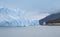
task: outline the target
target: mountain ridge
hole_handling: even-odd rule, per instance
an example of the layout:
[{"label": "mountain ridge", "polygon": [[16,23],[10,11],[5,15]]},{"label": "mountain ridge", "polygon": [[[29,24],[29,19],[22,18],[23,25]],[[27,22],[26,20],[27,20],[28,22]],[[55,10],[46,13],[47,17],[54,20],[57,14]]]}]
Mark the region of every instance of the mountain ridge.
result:
[{"label": "mountain ridge", "polygon": [[45,22],[45,23],[50,20],[54,20],[55,19],[60,18],[60,11],[59,13],[55,13],[48,16],[40,20],[39,19],[39,24],[42,25],[43,25],[43,22]]}]

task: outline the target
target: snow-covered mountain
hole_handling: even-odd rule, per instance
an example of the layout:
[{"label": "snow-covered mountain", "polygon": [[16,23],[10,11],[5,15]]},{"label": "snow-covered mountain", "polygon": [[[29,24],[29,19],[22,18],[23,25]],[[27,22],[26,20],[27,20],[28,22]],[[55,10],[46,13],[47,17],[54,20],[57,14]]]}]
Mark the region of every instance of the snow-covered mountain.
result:
[{"label": "snow-covered mountain", "polygon": [[30,20],[25,17],[25,13],[22,11],[18,9],[12,9],[4,8],[0,8],[0,26],[29,26],[34,25],[32,26],[40,24],[38,22],[38,20]]}]

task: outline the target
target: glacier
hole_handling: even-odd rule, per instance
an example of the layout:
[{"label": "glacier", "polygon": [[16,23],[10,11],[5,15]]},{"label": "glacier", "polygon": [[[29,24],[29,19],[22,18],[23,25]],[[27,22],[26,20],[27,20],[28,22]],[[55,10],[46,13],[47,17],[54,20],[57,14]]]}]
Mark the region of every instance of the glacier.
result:
[{"label": "glacier", "polygon": [[39,21],[37,20],[30,20],[25,17],[25,14],[22,10],[18,9],[14,9],[4,8],[0,8],[0,26],[33,26],[37,25],[35,26],[39,25]]}]

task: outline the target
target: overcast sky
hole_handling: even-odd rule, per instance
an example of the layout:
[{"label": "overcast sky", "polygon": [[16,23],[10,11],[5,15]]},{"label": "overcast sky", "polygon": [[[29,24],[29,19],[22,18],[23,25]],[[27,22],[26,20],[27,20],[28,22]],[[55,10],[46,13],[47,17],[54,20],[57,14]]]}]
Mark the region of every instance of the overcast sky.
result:
[{"label": "overcast sky", "polygon": [[60,9],[60,0],[0,0],[0,6],[12,8],[19,8],[26,11],[30,11],[41,12],[53,11],[54,10]]}]

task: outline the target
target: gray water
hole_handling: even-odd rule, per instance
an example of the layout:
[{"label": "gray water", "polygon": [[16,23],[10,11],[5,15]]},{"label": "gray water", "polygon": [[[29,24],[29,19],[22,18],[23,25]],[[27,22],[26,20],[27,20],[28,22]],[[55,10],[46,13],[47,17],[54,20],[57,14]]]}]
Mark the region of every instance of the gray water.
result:
[{"label": "gray water", "polygon": [[60,37],[60,26],[29,26],[27,27],[0,27],[0,37]]}]

